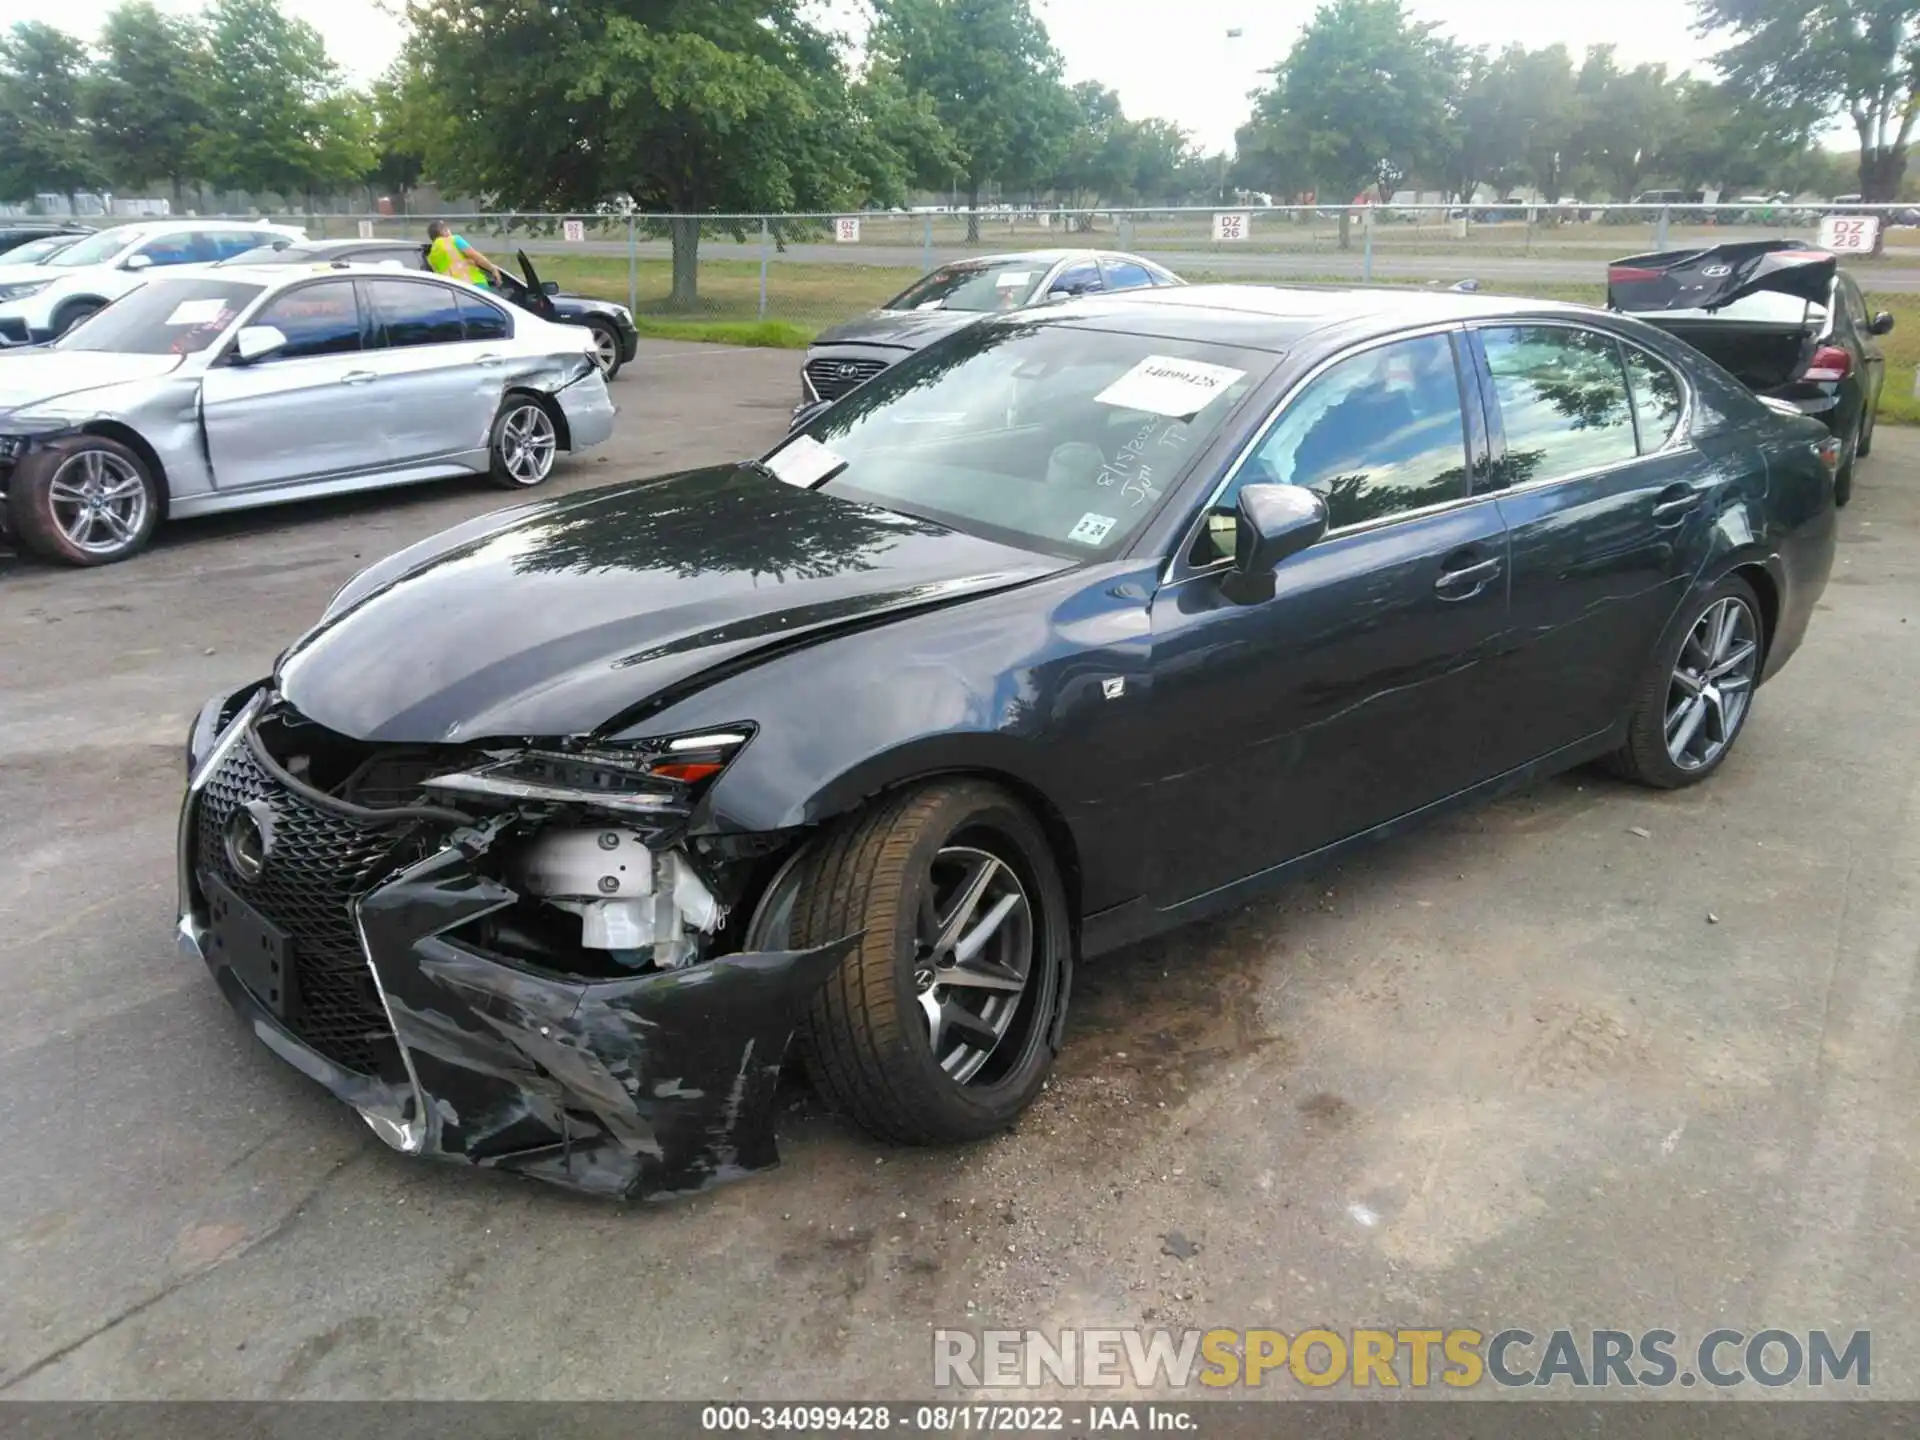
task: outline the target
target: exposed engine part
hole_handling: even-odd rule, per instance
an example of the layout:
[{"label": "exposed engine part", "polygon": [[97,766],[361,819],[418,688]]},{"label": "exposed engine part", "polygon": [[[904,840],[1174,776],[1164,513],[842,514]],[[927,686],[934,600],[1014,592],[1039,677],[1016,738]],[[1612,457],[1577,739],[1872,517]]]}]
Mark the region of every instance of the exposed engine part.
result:
[{"label": "exposed engine part", "polygon": [[726,912],[686,856],[677,849],[654,851],[635,833],[605,825],[551,829],[538,834],[518,857],[518,880],[526,892],[580,918],[582,947],[606,952],[616,963],[633,968],[678,968],[698,957],[697,935],[713,933],[724,924]]}]

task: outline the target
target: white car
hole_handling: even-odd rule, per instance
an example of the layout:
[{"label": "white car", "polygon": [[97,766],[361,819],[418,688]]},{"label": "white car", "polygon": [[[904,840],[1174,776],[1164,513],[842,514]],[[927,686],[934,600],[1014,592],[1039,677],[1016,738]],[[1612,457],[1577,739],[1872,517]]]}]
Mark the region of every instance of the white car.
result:
[{"label": "white car", "polygon": [[159,220],[120,225],[104,229],[32,267],[0,267],[0,346],[37,343],[59,336],[82,319],[136,288],[155,268],[216,262],[258,246],[307,238],[303,229],[260,222],[197,220]]},{"label": "white car", "polygon": [[615,414],[586,328],[553,323],[502,303],[482,289],[431,275],[375,266],[322,264],[182,269],[157,275],[47,345],[0,350],[0,488],[6,528],[27,551],[76,566],[117,562],[141,549],[159,522],[318,496],[478,473],[513,491],[545,482],[560,451],[582,451],[609,438]]}]

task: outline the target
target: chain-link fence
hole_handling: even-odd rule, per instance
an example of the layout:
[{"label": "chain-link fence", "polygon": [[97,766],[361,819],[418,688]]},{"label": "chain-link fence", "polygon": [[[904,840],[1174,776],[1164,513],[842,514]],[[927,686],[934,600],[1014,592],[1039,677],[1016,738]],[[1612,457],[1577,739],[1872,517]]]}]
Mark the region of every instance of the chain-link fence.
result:
[{"label": "chain-link fence", "polygon": [[1211,209],[1043,209],[872,211],[856,214],[705,216],[491,213],[426,216],[281,215],[268,218],[303,225],[313,238],[424,238],[427,220],[439,217],[500,264],[524,251],[543,279],[630,305],[639,316],[662,322],[769,322],[791,328],[796,339],[883,303],[939,263],[972,256],[1067,248],[1114,249],[1146,257],[1190,281],[1225,280],[1259,283],[1363,282],[1430,286],[1476,280],[1482,289],[1598,301],[1603,295],[1607,261],[1633,253],[1779,236],[1860,249],[1846,258],[1871,292],[1881,277],[1895,290],[1920,289],[1920,209],[1898,206],[1801,206],[1789,204],[1531,205],[1510,202],[1491,206],[1315,207]]}]

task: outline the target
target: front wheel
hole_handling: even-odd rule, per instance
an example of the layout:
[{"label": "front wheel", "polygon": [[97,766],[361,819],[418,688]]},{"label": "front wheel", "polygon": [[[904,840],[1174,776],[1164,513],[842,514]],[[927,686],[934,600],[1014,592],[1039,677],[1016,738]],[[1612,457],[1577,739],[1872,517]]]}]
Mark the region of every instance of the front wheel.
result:
[{"label": "front wheel", "polygon": [[523,392],[507,395],[490,431],[490,479],[507,489],[523,489],[539,485],[551,475],[558,448],[558,435],[553,416],[545,404],[534,396]]},{"label": "front wheel", "polygon": [[620,336],[612,326],[600,321],[590,321],[587,327],[593,336],[594,348],[590,357],[602,373],[603,379],[610,381],[616,377],[622,368]]},{"label": "front wheel", "polygon": [[1625,777],[1656,788],[1675,789],[1699,782],[1721,766],[1746,723],[1764,657],[1763,632],[1755,593],[1745,581],[1730,575],[1690,602],[1690,618],[1676,639],[1669,639],[1657,655],[1631,712],[1627,744],[1611,758],[1612,767]]},{"label": "front wheel", "polygon": [[15,467],[7,489],[8,525],[26,548],[40,557],[76,566],[97,566],[128,558],[146,545],[160,517],[161,497],[157,480],[143,458],[128,446],[103,436],[86,435],[50,442],[28,453]]},{"label": "front wheel", "polygon": [[820,991],[803,1026],[803,1046],[813,1084],[837,1108],[878,1137],[912,1145],[974,1140],[1009,1126],[1034,1100],[1050,1068],[1070,974],[1070,935],[1065,893],[1045,834],[1027,811],[1002,789],[979,782],[935,783],[893,795],[823,837],[797,877],[790,922],[793,945],[808,948],[864,931],[862,942]]}]

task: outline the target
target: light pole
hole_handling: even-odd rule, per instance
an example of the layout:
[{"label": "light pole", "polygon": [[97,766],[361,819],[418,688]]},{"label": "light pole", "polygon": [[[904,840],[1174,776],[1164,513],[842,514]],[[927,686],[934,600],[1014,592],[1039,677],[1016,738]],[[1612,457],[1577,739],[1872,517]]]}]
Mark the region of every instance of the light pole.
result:
[{"label": "light pole", "polygon": [[[1232,73],[1232,42],[1243,37],[1242,27],[1230,27],[1225,30],[1223,44],[1223,56],[1228,74]],[[1229,154],[1227,146],[1223,145],[1220,167],[1219,194],[1219,203],[1226,205],[1231,203],[1227,191],[1227,177]]]}]

